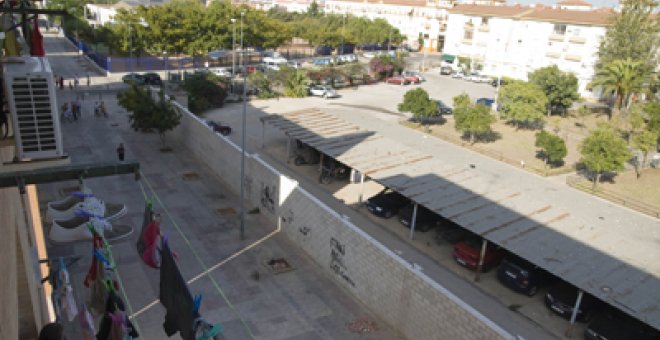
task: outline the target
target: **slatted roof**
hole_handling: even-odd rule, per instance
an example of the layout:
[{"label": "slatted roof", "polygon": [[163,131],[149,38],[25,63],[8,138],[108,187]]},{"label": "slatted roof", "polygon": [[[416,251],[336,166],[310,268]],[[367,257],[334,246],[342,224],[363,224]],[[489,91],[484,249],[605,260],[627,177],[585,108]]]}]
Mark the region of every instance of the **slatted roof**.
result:
[{"label": "slatted roof", "polygon": [[[604,301],[660,330],[660,221],[602,202],[596,198],[589,203],[608,210],[595,214],[575,207],[563,197],[550,192],[546,195],[534,195],[499,176],[472,166],[459,166],[443,162],[440,156],[434,157],[342,120],[333,115],[318,109],[307,109],[289,113],[263,117],[262,121],[283,130],[286,134],[307,144],[368,176],[374,180],[401,193],[415,202],[530,261]],[[623,221],[614,216],[627,216]]]}]

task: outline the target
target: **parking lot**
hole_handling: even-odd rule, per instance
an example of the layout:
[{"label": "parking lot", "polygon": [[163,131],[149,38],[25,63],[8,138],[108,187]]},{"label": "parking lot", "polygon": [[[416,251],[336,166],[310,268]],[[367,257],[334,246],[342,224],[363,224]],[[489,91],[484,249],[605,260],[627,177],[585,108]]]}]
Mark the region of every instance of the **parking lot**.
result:
[{"label": "parking lot", "polygon": [[[550,312],[543,304],[544,290],[540,290],[534,297],[517,294],[498,282],[495,269],[483,274],[478,282],[474,282],[474,272],[458,265],[452,256],[453,246],[445,241],[438,242],[435,231],[415,232],[414,239],[410,240],[410,230],[402,225],[396,217],[385,219],[373,215],[358,202],[361,185],[338,180],[326,185],[318,183],[319,175],[318,166],[295,166],[292,159],[290,163],[286,163],[286,139],[281,131],[270,127],[262,131],[262,125],[259,118],[269,113],[283,113],[312,107],[323,108],[339,117],[369,130],[389,133],[389,137],[396,139],[395,130],[401,128],[397,123],[407,117],[396,109],[406,90],[421,86],[426,89],[432,98],[440,99],[450,104],[453,96],[466,92],[473,98],[486,97],[494,97],[495,89],[488,84],[478,84],[439,75],[438,69],[423,74],[428,80],[420,85],[409,85],[405,86],[380,84],[363,86],[357,89],[344,89],[339,91],[341,97],[334,99],[311,97],[300,99],[285,98],[265,101],[253,100],[246,107],[248,131],[247,140],[249,150],[269,155],[298,176],[303,176],[306,180],[314,183],[337,199],[343,201],[347,208],[356,211],[387,232],[407,242],[438,264],[464,279],[466,283],[473,284],[486,294],[495,298],[508,308],[516,311],[559,338],[563,338],[569,323]],[[235,131],[229,138],[240,143],[240,128],[242,105],[233,104],[221,109],[215,110],[206,117],[231,125]],[[381,185],[372,181],[367,181],[362,189],[364,200],[384,189]],[[577,323],[572,330],[573,338],[580,338],[585,325]],[[429,152],[433,151],[433,145],[424,142],[425,136],[421,140],[422,149]],[[405,144],[413,144],[410,138],[401,137],[399,141]],[[416,146],[421,143],[415,139]]]}]

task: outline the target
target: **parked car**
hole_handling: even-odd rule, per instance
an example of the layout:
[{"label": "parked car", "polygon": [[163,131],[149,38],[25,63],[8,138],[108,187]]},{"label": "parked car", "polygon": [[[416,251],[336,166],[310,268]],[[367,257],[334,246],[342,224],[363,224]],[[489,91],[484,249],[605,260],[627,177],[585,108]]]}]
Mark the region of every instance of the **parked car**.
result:
[{"label": "parked car", "polygon": [[366,206],[369,211],[375,215],[380,217],[389,218],[398,213],[399,210],[409,203],[409,200],[404,196],[390,189],[386,188],[374,196],[368,199],[366,203]]},{"label": "parked car", "polygon": [[[423,232],[427,232],[437,226],[443,220],[440,216],[432,211],[420,205],[418,205],[417,213],[416,217],[415,230]],[[407,205],[399,211],[399,221],[405,226],[409,228],[411,227],[411,223],[414,210],[414,204],[411,203]]]},{"label": "parked car", "polygon": [[451,75],[452,78],[460,79],[464,79],[466,76],[466,74],[462,71],[455,71],[457,72],[453,72]]},{"label": "parked car", "polygon": [[473,236],[473,233],[466,229],[448,220],[444,220],[437,228],[437,233],[435,238],[437,243],[440,244],[446,242],[453,245],[464,240],[469,237]]},{"label": "parked car", "polygon": [[610,308],[610,309],[595,317],[588,325],[584,333],[585,339],[590,340],[627,340],[631,339],[640,340],[656,340],[660,339],[660,332],[645,324],[623,313]]},{"label": "parked car", "polygon": [[142,75],[144,80],[144,83],[148,85],[154,85],[159,86],[163,84],[161,77],[156,73],[146,73]]},{"label": "parked car", "polygon": [[[482,245],[482,238],[475,236],[473,237],[469,237],[462,241],[461,241],[454,245],[454,249],[453,256],[457,263],[471,270],[476,270],[478,265],[480,253]],[[502,259],[505,253],[503,249],[489,242],[484,255],[481,272],[486,272],[492,268],[496,267]]]},{"label": "parked car", "polygon": [[340,64],[357,62],[358,60],[356,55],[354,54],[342,54],[344,55],[340,55],[336,56],[337,63]]},{"label": "parked car", "polygon": [[[570,319],[578,296],[578,288],[575,287],[565,282],[561,281],[550,287],[544,299],[546,307],[557,314],[566,319]],[[597,300],[586,292],[584,294],[575,319],[580,322],[586,322],[590,320],[597,306]]]},{"label": "parked car", "polygon": [[426,79],[422,76],[420,72],[414,71],[403,71],[401,74],[402,76],[407,77],[417,78],[417,79],[416,83],[420,83],[426,81]]},{"label": "parked car", "polygon": [[452,115],[453,113],[453,109],[445,104],[443,101],[439,100],[435,100],[438,106],[438,113],[441,115]]},{"label": "parked car", "polygon": [[315,85],[311,87],[310,87],[309,91],[310,95],[315,96],[319,96],[325,98],[325,99],[330,98],[334,98],[339,97],[339,95],[336,91],[335,89],[328,85]]},{"label": "parked car", "polygon": [[[499,85],[502,86],[506,85],[508,82],[507,80],[503,79],[499,79]],[[494,79],[491,81],[491,85],[494,87],[497,87],[498,85],[498,79]]]},{"label": "parked car", "polygon": [[481,104],[490,108],[491,108],[494,103],[495,103],[495,99],[493,98],[479,98],[474,102],[477,104]]},{"label": "parked car", "polygon": [[477,72],[472,72],[463,77],[463,79],[468,81],[477,82],[479,81],[480,74]]},{"label": "parked car", "polygon": [[221,77],[231,77],[232,75],[232,69],[227,67],[217,67],[215,68],[209,68],[209,71],[214,74]]},{"label": "parked car", "polygon": [[453,71],[452,67],[448,66],[443,66],[442,68],[441,66],[440,73],[442,75],[452,75]]},{"label": "parked car", "polygon": [[289,61],[285,64],[289,67],[296,69],[302,68],[302,63],[299,61],[291,61],[291,60]]},{"label": "parked car", "polygon": [[213,60],[217,60],[223,57],[232,51],[226,50],[215,50],[213,51],[208,52],[208,57]]},{"label": "parked car", "polygon": [[318,57],[313,60],[313,65],[318,66],[328,66],[334,64],[334,59],[331,57]]},{"label": "parked car", "polygon": [[389,84],[402,85],[407,85],[411,83],[411,80],[405,77],[399,76],[392,76],[394,77],[389,77],[385,79],[385,83]]},{"label": "parked car", "polygon": [[513,254],[508,254],[503,260],[497,272],[497,277],[502,284],[515,291],[530,296],[535,295],[539,287],[540,286],[548,282],[550,276],[546,271],[535,265]]},{"label": "parked car", "polygon": [[481,83],[491,83],[492,79],[490,76],[480,74],[473,79],[474,82]]},{"label": "parked car", "polygon": [[232,130],[230,126],[222,125],[223,124],[210,120],[206,120],[206,124],[215,132],[219,133],[224,136],[230,135]]},{"label": "parked car", "polygon": [[130,84],[143,85],[145,84],[145,80],[143,76],[139,74],[135,73],[130,73],[128,74],[127,74],[122,77],[122,82]]},{"label": "parked car", "polygon": [[332,54],[333,50],[334,49],[330,46],[324,45],[323,46],[319,46],[316,48],[316,52],[318,55],[327,56]]}]

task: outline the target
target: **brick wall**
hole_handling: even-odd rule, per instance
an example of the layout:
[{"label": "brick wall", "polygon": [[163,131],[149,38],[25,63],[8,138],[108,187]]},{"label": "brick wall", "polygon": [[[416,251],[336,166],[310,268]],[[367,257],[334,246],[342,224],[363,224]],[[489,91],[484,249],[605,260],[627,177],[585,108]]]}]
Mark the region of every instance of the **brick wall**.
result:
[{"label": "brick wall", "polygon": [[[258,206],[261,213],[275,223],[281,222],[283,232],[329,273],[331,277],[382,319],[409,339],[487,339],[510,338],[513,337],[451,293],[348,221],[299,186],[296,181],[281,174],[260,158],[258,154],[247,156],[245,187],[249,206]],[[199,119],[185,111],[181,124],[171,135],[220,175],[234,192],[238,193],[240,186],[240,148],[227,139],[213,132]]]}]

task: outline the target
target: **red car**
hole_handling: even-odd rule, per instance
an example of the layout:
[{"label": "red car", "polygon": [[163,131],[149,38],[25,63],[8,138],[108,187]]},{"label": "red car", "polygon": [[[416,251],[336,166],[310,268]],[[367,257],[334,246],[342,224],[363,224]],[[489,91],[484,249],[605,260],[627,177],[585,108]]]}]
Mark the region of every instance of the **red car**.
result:
[{"label": "red car", "polygon": [[394,77],[389,77],[385,79],[385,83],[389,84],[402,85],[406,85],[411,83],[411,79],[406,78],[408,77],[396,76],[392,76]]},{"label": "red car", "polygon": [[[482,242],[481,238],[471,237],[456,244],[454,248],[453,256],[457,263],[472,270],[476,270],[477,268]],[[496,267],[501,261],[505,254],[504,250],[497,246],[489,242],[486,249],[484,257],[481,271],[485,272],[492,268]]]}]

